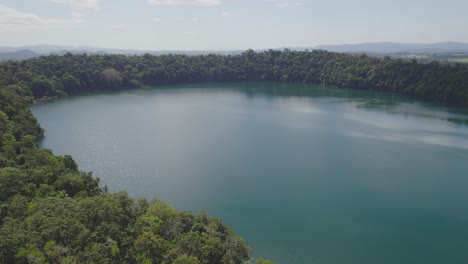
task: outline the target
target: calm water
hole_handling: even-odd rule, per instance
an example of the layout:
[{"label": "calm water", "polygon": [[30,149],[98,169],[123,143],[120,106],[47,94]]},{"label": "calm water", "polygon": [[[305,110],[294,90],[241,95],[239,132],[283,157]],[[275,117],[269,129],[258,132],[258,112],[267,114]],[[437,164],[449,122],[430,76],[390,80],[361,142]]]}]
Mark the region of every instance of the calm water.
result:
[{"label": "calm water", "polygon": [[132,196],[163,199],[179,209],[195,211],[204,210],[211,215],[220,217],[253,247],[255,256],[262,256],[280,263],[363,264],[394,263],[468,263],[468,111],[403,99],[387,93],[357,91],[312,85],[264,83],[232,84],[200,84],[93,94],[67,98],[31,107],[46,132],[41,147],[52,149],[56,154],[71,154],[78,161],[81,170],[93,171],[111,191],[127,190]]}]

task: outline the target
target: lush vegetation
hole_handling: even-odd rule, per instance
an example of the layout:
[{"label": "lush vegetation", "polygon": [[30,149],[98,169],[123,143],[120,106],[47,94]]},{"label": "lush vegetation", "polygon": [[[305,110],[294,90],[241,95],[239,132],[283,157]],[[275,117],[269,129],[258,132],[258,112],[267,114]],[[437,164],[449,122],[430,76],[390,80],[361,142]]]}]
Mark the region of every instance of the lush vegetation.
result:
[{"label": "lush vegetation", "polygon": [[[55,157],[49,150],[41,150],[36,147],[36,139],[42,135],[42,131],[36,120],[26,106],[25,102],[30,92],[23,84],[0,90],[0,263],[177,263],[181,264],[212,263],[242,263],[249,259],[250,251],[242,239],[238,237],[218,219],[209,217],[201,212],[196,214],[178,211],[161,201],[148,202],[144,199],[134,200],[125,193],[108,194],[105,189],[99,187],[99,179],[94,177],[90,173],[80,172],[76,163],[70,156]],[[44,77],[38,77],[31,80],[31,86],[35,92],[50,88],[49,81]],[[48,95],[57,93],[53,86]]]},{"label": "lush vegetation", "polygon": [[148,54],[141,56],[107,55],[77,55],[67,54],[63,56],[54,55],[17,62],[8,62],[0,63],[0,86],[20,90],[25,94],[30,93],[36,98],[74,94],[87,91],[136,87],[143,85],[152,86],[166,84],[201,82],[256,81],[304,82],[361,89],[371,89],[395,92],[455,104],[468,104],[468,68],[464,65],[452,65],[435,62],[424,64],[418,63],[414,60],[410,61],[371,57],[364,55],[359,56],[328,52],[319,50],[302,52],[286,50],[282,51],[271,50],[258,53],[251,49],[239,55],[232,56],[214,55],[188,56],[184,55],[169,55],[153,56]]},{"label": "lush vegetation", "polygon": [[[238,56],[211,55],[189,56],[182,55],[140,56],[106,55],[71,55],[42,57],[18,62],[11,61],[0,63],[0,263],[242,263],[249,260],[250,251],[236,235],[218,219],[209,217],[203,213],[195,214],[177,211],[161,201],[148,202],[144,199],[134,200],[125,193],[110,194],[99,186],[99,180],[90,173],[80,172],[78,166],[70,156],[56,157],[48,150],[41,150],[36,147],[36,140],[43,135],[42,129],[25,105],[36,99],[76,94],[89,91],[169,84],[201,82],[256,81],[308,82],[362,89],[374,89],[418,96],[449,103],[468,104],[468,70],[465,66],[442,65],[436,62],[425,64],[408,61],[333,53],[318,50],[309,52],[279,51],[272,50],[259,53],[249,50]],[[271,263],[260,259],[256,263]]]}]

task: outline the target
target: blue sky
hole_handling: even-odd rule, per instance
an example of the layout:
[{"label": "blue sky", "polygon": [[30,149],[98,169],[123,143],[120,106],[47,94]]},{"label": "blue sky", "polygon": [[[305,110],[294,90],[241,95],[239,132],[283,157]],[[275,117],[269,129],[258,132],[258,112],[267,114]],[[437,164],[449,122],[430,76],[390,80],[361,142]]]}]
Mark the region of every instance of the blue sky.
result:
[{"label": "blue sky", "polygon": [[169,50],[200,50],[293,47],[310,47],[321,44],[338,44],[385,41],[404,42],[410,43],[452,41],[468,42],[468,0],[395,0],[391,1],[375,0],[178,0],[0,0],[0,46],[15,46],[44,44],[97,46],[111,48]]}]

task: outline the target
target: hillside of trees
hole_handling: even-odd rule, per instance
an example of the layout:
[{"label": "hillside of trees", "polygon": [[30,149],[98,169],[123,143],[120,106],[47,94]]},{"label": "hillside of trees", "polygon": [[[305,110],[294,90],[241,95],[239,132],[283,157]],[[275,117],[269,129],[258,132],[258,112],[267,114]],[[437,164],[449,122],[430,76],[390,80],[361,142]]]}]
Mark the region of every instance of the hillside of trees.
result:
[{"label": "hillside of trees", "polygon": [[[33,115],[26,106],[29,91],[20,83],[16,88],[7,88],[0,91],[0,263],[175,263],[180,264],[243,263],[249,260],[250,250],[241,238],[237,236],[219,219],[209,217],[203,212],[195,214],[176,210],[162,201],[149,202],[144,199],[135,200],[123,192],[111,194],[99,186],[99,179],[88,173],[79,171],[78,166],[70,156],[54,156],[50,150],[41,150],[36,147],[36,141],[43,132]],[[31,87],[41,89],[50,88],[47,77],[39,77],[32,80]],[[58,92],[53,87],[51,94]],[[270,263],[259,260],[258,263]]]},{"label": "hillside of trees", "polygon": [[316,50],[312,51],[271,50],[257,53],[251,49],[239,55],[201,55],[197,56],[175,55],[165,55],[155,56],[147,54],[142,56],[108,55],[78,55],[66,54],[62,56],[53,55],[16,62],[12,61],[0,63],[0,87],[17,90],[24,94],[30,94],[36,99],[40,98],[100,90],[120,89],[133,87],[202,82],[267,81],[317,83],[325,85],[387,91],[453,104],[468,105],[468,69],[466,65],[452,65],[435,62],[422,64],[415,61],[393,60],[388,57],[379,58],[363,55],[357,56]]}]

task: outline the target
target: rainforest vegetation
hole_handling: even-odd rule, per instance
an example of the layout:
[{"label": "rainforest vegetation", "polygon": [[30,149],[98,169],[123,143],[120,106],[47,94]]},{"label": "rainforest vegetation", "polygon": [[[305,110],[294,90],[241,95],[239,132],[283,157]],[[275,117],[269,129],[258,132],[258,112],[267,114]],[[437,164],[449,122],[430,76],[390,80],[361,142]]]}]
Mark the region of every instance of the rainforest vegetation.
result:
[{"label": "rainforest vegetation", "polygon": [[[315,83],[360,89],[372,89],[392,92],[425,98],[446,103],[468,105],[468,67],[460,65],[447,65],[436,62],[425,64],[409,61],[332,53],[320,50],[301,52],[287,50],[281,51],[270,50],[258,53],[251,49],[239,55],[232,56],[214,55],[188,56],[184,55],[138,56],[110,55],[72,55],[40,57],[19,62],[10,61],[0,63],[0,263],[242,263],[249,260],[250,250],[243,241],[218,219],[209,217],[204,213],[192,213],[178,211],[161,201],[135,200],[123,192],[111,194],[99,185],[99,179],[87,172],[81,172],[71,156],[56,156],[49,150],[38,149],[36,143],[44,132],[26,105],[42,98],[57,97],[99,90],[110,90],[146,86],[202,82],[258,81],[300,82]],[[259,264],[269,261],[258,260]]]},{"label": "rainforest vegetation", "polygon": [[272,50],[261,52],[248,50],[239,55],[201,55],[197,56],[177,55],[165,55],[155,56],[147,54],[142,56],[108,55],[78,55],[66,54],[62,56],[54,55],[15,62],[11,61],[0,63],[0,87],[19,90],[25,95],[31,94],[35,99],[99,90],[127,88],[131,87],[203,82],[268,81],[317,83],[324,85],[386,91],[429,99],[447,103],[468,105],[468,69],[466,65],[460,64],[456,65],[444,64],[435,61],[430,63],[419,63],[415,60],[409,61],[397,59],[371,57],[364,55],[353,55],[328,52],[321,50],[308,51]]}]

